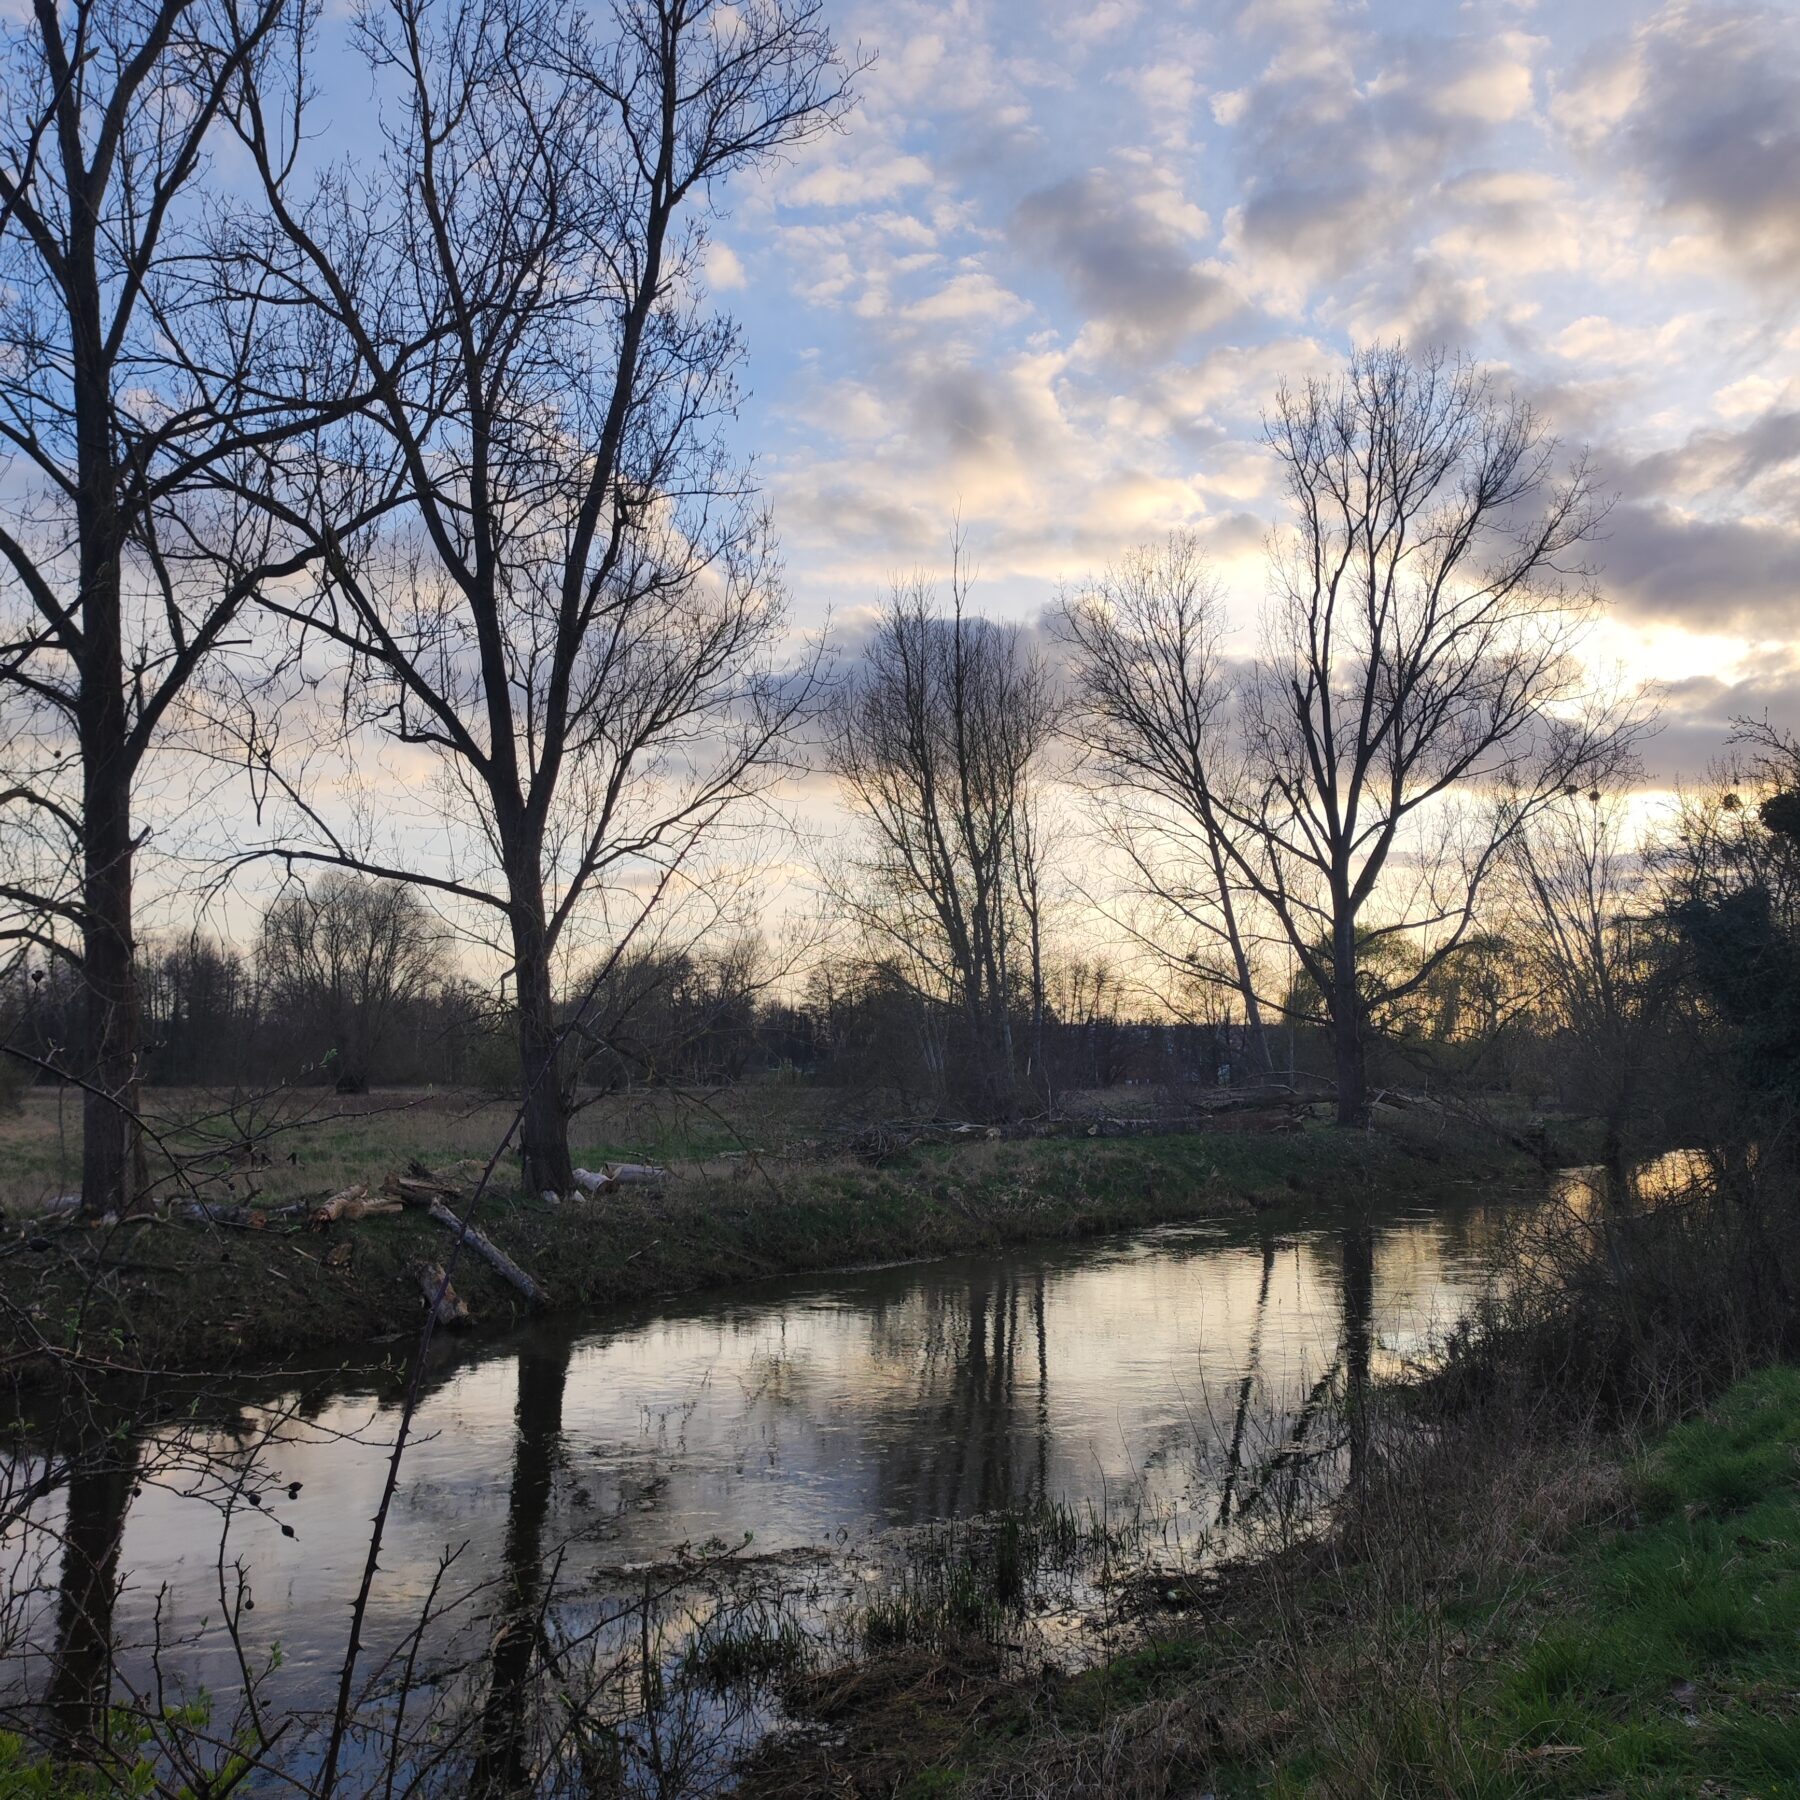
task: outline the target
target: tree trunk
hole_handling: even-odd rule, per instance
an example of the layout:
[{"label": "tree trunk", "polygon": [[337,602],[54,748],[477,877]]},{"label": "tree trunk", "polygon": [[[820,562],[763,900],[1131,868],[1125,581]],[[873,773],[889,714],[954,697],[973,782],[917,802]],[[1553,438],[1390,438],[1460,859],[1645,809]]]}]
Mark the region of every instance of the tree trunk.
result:
[{"label": "tree trunk", "polygon": [[1346,1417],[1349,1455],[1349,1476],[1353,1487],[1363,1476],[1367,1461],[1374,1288],[1373,1235],[1367,1223],[1358,1223],[1345,1231],[1342,1247],[1342,1319]]},{"label": "tree trunk", "polygon": [[1334,931],[1332,1027],[1337,1103],[1337,1124],[1341,1127],[1360,1127],[1367,1122],[1365,1048],[1362,1029],[1362,1004],[1357,982],[1354,919],[1346,920],[1342,908]]},{"label": "tree trunk", "polygon": [[568,1139],[569,1105],[563,1086],[558,1027],[541,895],[520,896],[515,882],[513,924],[520,1059],[524,1184],[528,1193],[566,1195],[575,1190]]},{"label": "tree trunk", "polygon": [[[133,1115],[137,1089],[137,1009],[132,930],[132,843],[130,817],[130,776],[123,749],[123,716],[115,736],[105,718],[88,738],[85,754],[83,832],[83,1078],[90,1084],[83,1098],[83,1159],[80,1210],[88,1218],[125,1210],[144,1197],[136,1189],[143,1176],[142,1147]],[[109,697],[121,699],[115,686],[94,696],[103,709]]]}]

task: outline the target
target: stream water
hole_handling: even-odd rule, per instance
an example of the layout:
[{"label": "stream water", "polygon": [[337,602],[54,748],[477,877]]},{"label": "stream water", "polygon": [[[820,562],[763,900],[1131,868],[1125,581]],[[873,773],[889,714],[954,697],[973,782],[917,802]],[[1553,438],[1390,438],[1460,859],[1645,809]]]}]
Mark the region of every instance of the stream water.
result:
[{"label": "stream water", "polygon": [[[737,1545],[740,1561],[807,1568],[814,1595],[879,1583],[884,1551],[911,1529],[1054,1501],[1090,1519],[1150,1519],[1162,1541],[1194,1552],[1218,1522],[1222,1496],[1263,1441],[1287,1431],[1333,1369],[1378,1375],[1408,1365],[1481,1291],[1508,1207],[1445,1201],[1283,1229],[1255,1218],[1170,1228],[1118,1239],[789,1280],[579,1319],[446,1357],[434,1367],[406,1456],[365,1629],[365,1666],[395,1668],[433,1591],[447,1611],[425,1660],[463,1631],[485,1645],[508,1605],[588,1617],[682,1559]],[[78,1478],[46,1503],[36,1544],[110,1544],[123,1585],[111,1619],[121,1680],[144,1684],[154,1659],[180,1689],[228,1696],[242,1686],[241,1650],[257,1666],[278,1651],[264,1702],[278,1712],[329,1704],[397,1419],[398,1385],[387,1376],[344,1385],[247,1386],[197,1422],[145,1431],[125,1462]],[[29,1557],[21,1539],[13,1566],[14,1642],[41,1648],[13,1659],[12,1682],[42,1691],[58,1629],[69,1661],[71,1552]],[[221,1622],[237,1608],[236,1643]]]}]

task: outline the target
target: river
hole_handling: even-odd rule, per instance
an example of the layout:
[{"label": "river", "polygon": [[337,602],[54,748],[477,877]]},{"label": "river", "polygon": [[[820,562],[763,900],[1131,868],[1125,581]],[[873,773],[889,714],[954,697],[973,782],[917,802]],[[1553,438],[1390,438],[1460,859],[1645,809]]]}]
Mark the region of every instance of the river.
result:
[{"label": "river", "polygon": [[[371,1599],[361,1668],[397,1670],[433,1591],[444,1616],[420,1641],[420,1668],[449,1660],[451,1643],[487,1643],[508,1609],[555,1613],[564,1631],[646,1586],[679,1587],[683,1558],[801,1571],[815,1620],[826,1597],[880,1585],[908,1531],[1053,1501],[1089,1520],[1151,1522],[1163,1554],[1204,1555],[1219,1531],[1225,1493],[1296,1422],[1333,1372],[1382,1375],[1409,1368],[1485,1286],[1507,1205],[1445,1202],[1296,1225],[1235,1219],[1090,1242],[788,1280],[595,1315],[444,1355],[434,1366],[406,1456]],[[121,1680],[142,1689],[156,1663],[172,1690],[230,1696],[271,1657],[262,1698],[272,1717],[330,1703],[397,1417],[398,1383],[391,1370],[365,1379],[246,1384],[179,1429],[165,1423],[52,1500],[39,1520],[78,1545],[112,1545],[122,1588],[111,1618]],[[68,1594],[77,1552],[30,1555],[15,1544],[13,1685],[42,1688],[45,1643],[82,1628]]]}]

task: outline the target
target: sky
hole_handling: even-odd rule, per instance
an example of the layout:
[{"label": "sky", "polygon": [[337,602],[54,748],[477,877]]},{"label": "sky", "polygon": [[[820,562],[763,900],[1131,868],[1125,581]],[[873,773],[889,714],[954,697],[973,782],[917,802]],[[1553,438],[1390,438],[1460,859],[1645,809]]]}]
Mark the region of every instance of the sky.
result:
[{"label": "sky", "polygon": [[1593,654],[1661,684],[1666,726],[1647,754],[1647,780],[1703,771],[1740,713],[1800,727],[1800,9],[1784,6],[1344,2],[1325,0],[828,0],[839,43],[873,58],[846,129],[722,196],[706,266],[715,297],[742,321],[748,350],[739,446],[754,458],[786,550],[797,622],[854,621],[896,574],[943,568],[957,520],[978,573],[977,607],[1024,620],[1126,547],[1183,526],[1203,533],[1249,630],[1266,534],[1282,503],[1259,423],[1278,382],[1330,369],[1354,341],[1391,340],[1471,355],[1528,398],[1570,446],[1589,446],[1613,508],[1594,554],[1606,607]]}]

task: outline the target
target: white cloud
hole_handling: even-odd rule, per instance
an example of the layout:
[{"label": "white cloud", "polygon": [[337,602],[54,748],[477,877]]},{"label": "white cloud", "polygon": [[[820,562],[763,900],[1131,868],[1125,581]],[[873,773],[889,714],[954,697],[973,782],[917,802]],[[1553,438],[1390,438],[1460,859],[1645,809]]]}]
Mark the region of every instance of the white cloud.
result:
[{"label": "white cloud", "polygon": [[708,243],[704,254],[703,269],[707,283],[713,289],[721,292],[742,289],[747,285],[747,275],[740,258],[728,244],[715,240]]},{"label": "white cloud", "polygon": [[970,271],[956,276],[932,294],[905,307],[901,316],[916,324],[974,321],[1002,324],[1014,322],[1030,314],[1030,305],[999,284],[986,271]]}]

